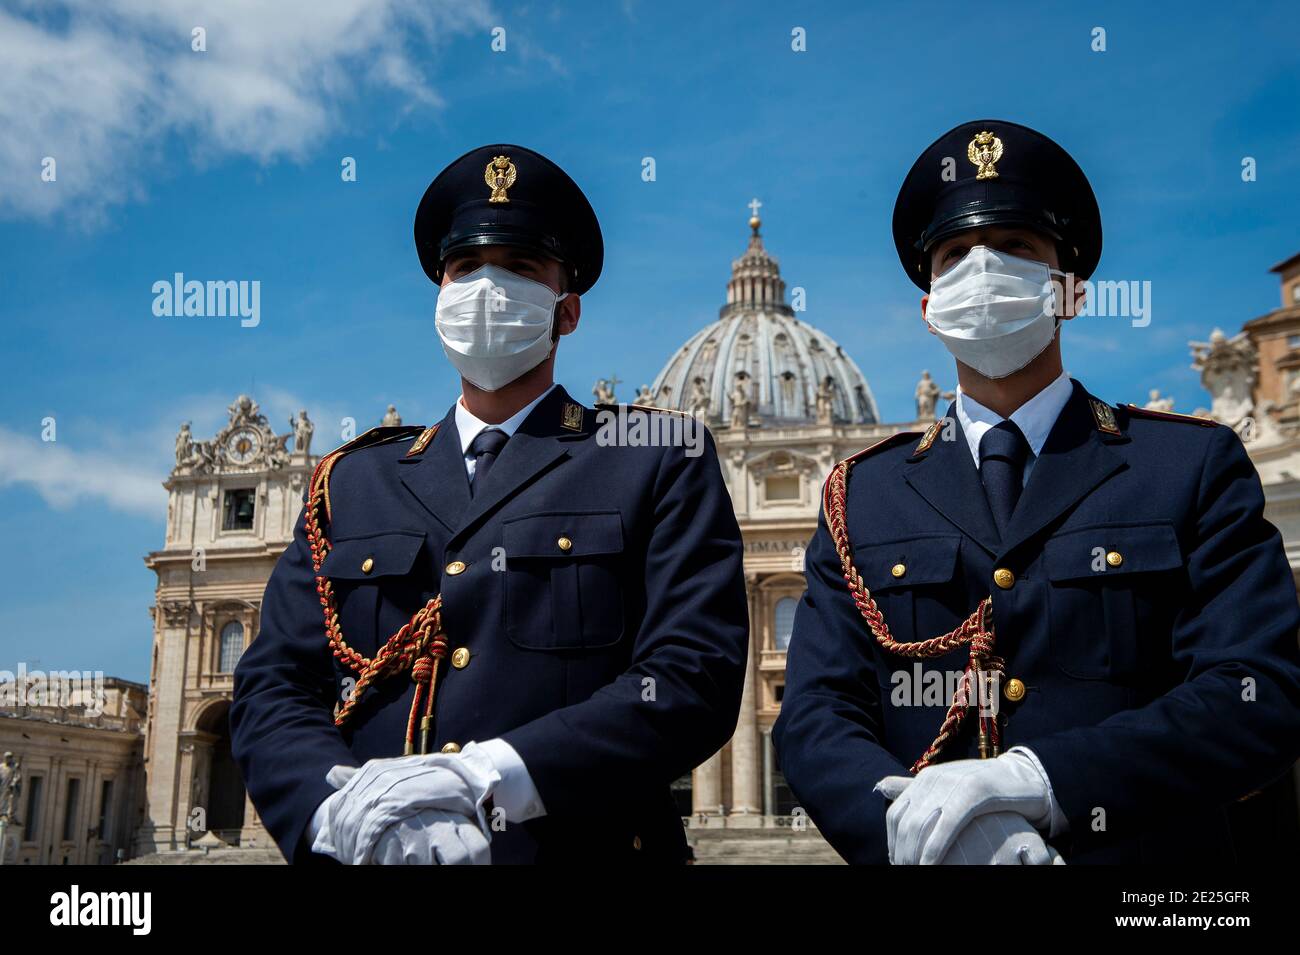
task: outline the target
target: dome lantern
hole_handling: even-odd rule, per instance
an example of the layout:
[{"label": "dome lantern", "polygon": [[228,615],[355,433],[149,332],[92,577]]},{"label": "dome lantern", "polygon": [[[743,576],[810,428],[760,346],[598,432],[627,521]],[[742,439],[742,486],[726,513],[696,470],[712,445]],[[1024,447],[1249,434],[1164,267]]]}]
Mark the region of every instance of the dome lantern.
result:
[{"label": "dome lantern", "polygon": [[786,286],[776,259],[767,252],[761,237],[757,198],[749,204],[751,233],[745,253],[734,261],[719,319],[693,335],[668,361],[654,381],[651,391],[655,405],[687,411],[718,425],[737,426],[736,417],[746,417],[750,424],[878,423],[879,415],[867,382],[854,362],[828,334],[797,318],[785,299]]},{"label": "dome lantern", "polygon": [[731,279],[728,284],[726,303],[719,314],[726,316],[731,309],[762,307],[793,313],[784,302],[785,284],[780,275],[779,264],[765,249],[760,232],[761,221],[757,211],[762,203],[754,198],[749,204],[752,214],[748,222],[752,231],[747,249],[742,257],[733,261]]}]

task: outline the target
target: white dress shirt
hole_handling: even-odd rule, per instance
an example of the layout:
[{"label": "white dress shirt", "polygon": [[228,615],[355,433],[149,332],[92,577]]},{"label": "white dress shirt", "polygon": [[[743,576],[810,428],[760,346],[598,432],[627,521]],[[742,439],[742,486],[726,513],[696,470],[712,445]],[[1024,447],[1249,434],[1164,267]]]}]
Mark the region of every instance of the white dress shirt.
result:
[{"label": "white dress shirt", "polygon": [[484,430],[494,428],[503,431],[508,437],[512,436],[518,428],[531,412],[558,384],[553,383],[551,387],[535,398],[509,418],[499,424],[491,424],[478,419],[463,403],[463,398],[458,398],[455,407],[455,422],[459,435],[468,475],[472,478],[475,470],[475,460],[469,449],[475,437]]},{"label": "white dress shirt", "polygon": [[[1014,411],[1009,418],[1021,430],[1033,454],[1025,463],[1022,479],[1022,487],[1026,486],[1035,462],[1052,428],[1072,393],[1073,384],[1068,372],[1063,371],[1060,376]],[[980,463],[979,451],[980,441],[986,432],[1006,419],[984,406],[959,388],[956,403],[956,415],[968,443],[977,471]]]},{"label": "white dress shirt", "polygon": [[[503,739],[493,738],[479,744],[480,750],[486,753],[502,777],[492,794],[493,806],[503,811],[507,822],[520,822],[545,815],[546,811],[528,769],[515,749]],[[455,421],[462,447],[467,475],[473,477],[476,462],[470,451],[470,446],[479,433],[488,428],[496,428],[511,437],[533,409],[557,386],[553,385],[505,421],[495,424],[482,421],[467,409],[459,397],[455,406]],[[308,838],[312,843],[325,822],[324,801],[308,823]]]},{"label": "white dress shirt", "polygon": [[[1022,479],[1022,488],[1026,485],[1033,467],[1050,432],[1073,391],[1073,382],[1064,370],[1059,377],[1011,413],[1010,419],[1021,430],[1033,454],[1025,463]],[[980,441],[986,432],[1006,419],[969,396],[959,386],[955,410],[977,469],[980,462],[979,451]],[[1014,745],[1007,753],[1023,756],[1032,763],[1045,782],[1051,807],[1048,837],[1059,835],[1068,830],[1068,822],[1052,791],[1050,781],[1041,763],[1030,748]]]}]

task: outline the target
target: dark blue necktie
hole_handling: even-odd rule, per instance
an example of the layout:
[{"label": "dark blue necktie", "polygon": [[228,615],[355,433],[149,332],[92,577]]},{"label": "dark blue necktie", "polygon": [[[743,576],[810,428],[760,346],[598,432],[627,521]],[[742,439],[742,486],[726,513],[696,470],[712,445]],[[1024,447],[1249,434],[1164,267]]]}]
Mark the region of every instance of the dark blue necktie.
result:
[{"label": "dark blue necktie", "polygon": [[471,498],[476,486],[484,480],[508,439],[508,435],[498,429],[484,429],[471,441],[470,450],[476,463],[470,483]]},{"label": "dark blue necktie", "polygon": [[1004,420],[984,434],[979,444],[980,474],[988,502],[1000,535],[1004,536],[1022,489],[1024,467],[1031,454],[1030,446],[1019,428],[1011,420]]}]

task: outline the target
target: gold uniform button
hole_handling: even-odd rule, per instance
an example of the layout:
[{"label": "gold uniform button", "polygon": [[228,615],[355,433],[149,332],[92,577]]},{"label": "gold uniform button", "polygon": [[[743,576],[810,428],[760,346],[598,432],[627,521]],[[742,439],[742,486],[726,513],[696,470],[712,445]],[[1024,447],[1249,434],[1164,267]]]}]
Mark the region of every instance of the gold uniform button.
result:
[{"label": "gold uniform button", "polygon": [[561,551],[567,552],[572,549],[573,543],[568,537],[562,536],[557,540],[557,545]]},{"label": "gold uniform button", "polygon": [[892,576],[896,578],[900,578],[904,576],[906,572],[906,565],[902,563],[896,563],[891,569]]},{"label": "gold uniform button", "polygon": [[364,559],[361,565],[361,571],[365,574],[369,574],[373,568],[374,562],[370,556]]},{"label": "gold uniform button", "polygon": [[455,742],[449,742],[441,748],[441,752],[447,754],[455,754],[460,752],[461,748],[459,744]]},{"label": "gold uniform button", "polygon": [[463,562],[458,560],[457,561],[453,561],[446,565],[445,572],[449,575],[458,575],[464,571],[467,565]]},{"label": "gold uniform button", "polygon": [[1123,555],[1116,551],[1111,551],[1106,554],[1107,564],[1112,567],[1119,567],[1123,562]]},{"label": "gold uniform button", "polygon": [[456,648],[451,657],[451,661],[454,668],[459,669],[464,669],[470,661],[471,655],[467,647]]},{"label": "gold uniform button", "polygon": [[1003,689],[1004,695],[1009,702],[1018,702],[1025,697],[1026,689],[1025,685],[1019,678],[1013,678],[1008,680]]},{"label": "gold uniform button", "polygon": [[1015,575],[1008,568],[996,568],[993,574],[994,581],[999,588],[1004,589],[1009,589],[1015,584]]}]

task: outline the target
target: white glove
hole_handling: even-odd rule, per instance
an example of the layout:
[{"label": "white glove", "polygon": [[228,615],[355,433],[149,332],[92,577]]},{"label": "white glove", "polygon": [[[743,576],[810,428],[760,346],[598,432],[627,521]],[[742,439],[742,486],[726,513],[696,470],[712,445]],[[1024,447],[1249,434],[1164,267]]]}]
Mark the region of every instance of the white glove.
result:
[{"label": "white glove", "polygon": [[974,817],[960,832],[940,864],[947,865],[1065,865],[1064,861],[1058,852],[1046,843],[1038,831],[1021,815],[1011,812],[992,812]]},{"label": "white glove", "polygon": [[893,802],[885,814],[890,861],[895,864],[937,864],[948,852],[961,830],[976,816],[1002,810],[1017,813],[1038,829],[1049,828],[1052,818],[1052,799],[1048,782],[1028,757],[1012,751],[993,759],[968,759],[930,765],[914,777],[885,777],[874,788]]},{"label": "white glove", "polygon": [[370,864],[379,838],[393,824],[424,809],[439,809],[476,821],[486,841],[491,838],[483,804],[501,778],[488,759],[461,759],[459,755],[442,753],[370,760],[361,767],[334,766],[327,775],[327,781],[339,788],[317,811],[325,818],[311,849],[350,864]]},{"label": "white glove", "polygon": [[457,865],[462,864],[491,865],[489,841],[477,825],[462,815],[438,809],[423,809],[398,821],[386,829],[379,838],[373,853],[373,863],[384,865]]}]

